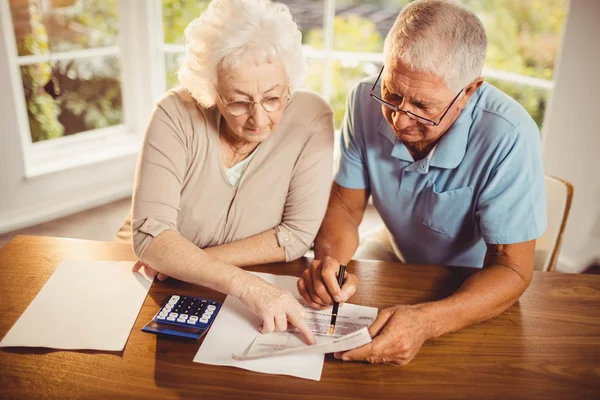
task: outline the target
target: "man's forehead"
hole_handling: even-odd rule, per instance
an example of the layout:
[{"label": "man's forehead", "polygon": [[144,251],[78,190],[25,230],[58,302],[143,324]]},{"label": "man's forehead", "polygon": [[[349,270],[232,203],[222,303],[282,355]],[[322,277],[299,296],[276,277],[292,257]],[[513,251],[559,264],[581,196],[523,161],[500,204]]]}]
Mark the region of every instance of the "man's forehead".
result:
[{"label": "man's forehead", "polygon": [[411,71],[407,68],[399,67],[391,64],[390,67],[384,67],[383,83],[386,90],[392,93],[396,93],[407,97],[418,98],[419,100],[436,101],[441,97],[448,88],[442,78],[437,76],[420,72]]}]

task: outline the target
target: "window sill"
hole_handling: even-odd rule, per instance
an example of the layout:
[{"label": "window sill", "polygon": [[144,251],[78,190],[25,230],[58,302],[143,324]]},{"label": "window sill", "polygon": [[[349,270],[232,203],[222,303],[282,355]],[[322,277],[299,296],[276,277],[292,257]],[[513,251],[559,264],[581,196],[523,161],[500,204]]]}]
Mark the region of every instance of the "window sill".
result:
[{"label": "window sill", "polygon": [[137,155],[141,147],[142,140],[140,136],[127,132],[125,125],[94,131],[32,144],[27,153],[26,162],[26,179],[32,179],[75,168],[107,161],[118,158]]}]

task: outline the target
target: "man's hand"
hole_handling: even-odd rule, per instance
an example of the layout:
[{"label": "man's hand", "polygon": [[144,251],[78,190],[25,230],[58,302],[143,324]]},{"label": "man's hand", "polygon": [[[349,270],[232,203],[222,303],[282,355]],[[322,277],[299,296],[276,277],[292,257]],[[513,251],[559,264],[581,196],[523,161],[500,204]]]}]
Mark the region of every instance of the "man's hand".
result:
[{"label": "man's hand", "polygon": [[153,278],[156,277],[159,281],[163,281],[169,278],[168,276],[153,269],[146,264],[141,261],[138,260],[131,271],[136,272],[142,268],[144,268],[145,269],[148,276]]},{"label": "man's hand", "polygon": [[304,271],[297,283],[297,287],[300,294],[312,308],[319,309],[325,309],[331,306],[334,301],[342,303],[346,301],[355,293],[358,282],[356,275],[346,272],[343,286],[341,288],[338,284],[337,274],[339,270],[340,263],[332,257],[325,257],[324,260],[314,260],[309,268]]},{"label": "man's hand", "polygon": [[432,321],[422,305],[398,305],[384,310],[378,314],[377,318],[369,328],[370,335],[374,338],[371,343],[349,351],[334,354],[335,358],[341,359],[345,361],[366,361],[370,363],[380,363],[396,365],[404,365],[408,363],[414,358],[425,341],[431,337]]}]

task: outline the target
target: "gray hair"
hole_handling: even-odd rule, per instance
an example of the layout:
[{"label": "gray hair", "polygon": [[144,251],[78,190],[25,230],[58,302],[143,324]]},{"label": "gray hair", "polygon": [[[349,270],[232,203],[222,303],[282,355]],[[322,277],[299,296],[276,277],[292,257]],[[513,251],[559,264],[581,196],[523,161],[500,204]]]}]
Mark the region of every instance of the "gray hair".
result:
[{"label": "gray hair", "polygon": [[413,71],[428,73],[441,77],[450,89],[457,91],[463,88],[481,75],[485,58],[487,45],[487,37],[482,23],[474,13],[457,4],[442,0],[423,0],[413,2],[405,7],[398,16],[385,41],[384,52],[386,63],[394,59],[398,59]]},{"label": "gray hair", "polygon": [[245,54],[250,52],[269,62],[277,60],[283,64],[291,90],[295,89],[302,83],[306,66],[302,51],[301,33],[288,8],[285,4],[273,2],[269,0],[213,0],[202,14],[191,22],[185,30],[186,46],[185,58],[178,74],[180,84],[204,107],[211,107],[215,105],[217,95],[215,87],[220,69],[240,67],[237,61]]}]

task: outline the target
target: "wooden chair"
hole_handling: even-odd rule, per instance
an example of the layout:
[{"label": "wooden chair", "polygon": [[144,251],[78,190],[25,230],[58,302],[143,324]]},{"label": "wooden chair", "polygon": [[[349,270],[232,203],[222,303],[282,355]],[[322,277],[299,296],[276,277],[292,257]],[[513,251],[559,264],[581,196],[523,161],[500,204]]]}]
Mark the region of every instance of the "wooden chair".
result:
[{"label": "wooden chair", "polygon": [[556,265],[564,231],[568,217],[574,192],[573,187],[569,182],[550,176],[545,177],[547,204],[547,231],[536,241],[535,258],[535,270],[544,271],[553,271]]}]

